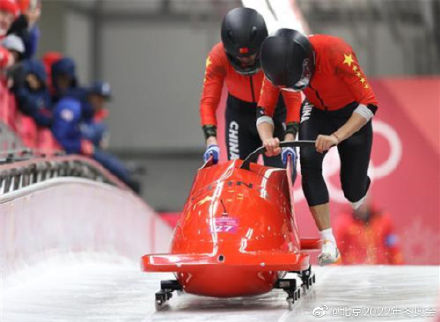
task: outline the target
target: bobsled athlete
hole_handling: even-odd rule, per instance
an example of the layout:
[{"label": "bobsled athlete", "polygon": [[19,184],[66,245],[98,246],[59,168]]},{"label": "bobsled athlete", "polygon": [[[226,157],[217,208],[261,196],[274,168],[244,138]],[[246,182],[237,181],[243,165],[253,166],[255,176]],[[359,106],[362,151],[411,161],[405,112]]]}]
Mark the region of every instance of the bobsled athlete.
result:
[{"label": "bobsled athlete", "polygon": [[[261,101],[267,100],[267,96],[276,96],[279,91],[302,91],[306,98],[301,107],[301,116],[299,128],[299,139],[304,140],[316,140],[315,147],[301,148],[300,155],[303,191],[317,226],[321,233],[321,238],[323,243],[321,253],[318,258],[321,265],[338,262],[340,256],[330,224],[329,195],[322,173],[322,165],[325,154],[332,146],[337,146],[341,163],[340,178],[344,195],[356,210],[364,201],[371,181],[367,174],[372,143],[372,129],[371,120],[377,109],[377,101],[365,75],[359,65],[356,55],[351,47],[340,38],[326,35],[315,35],[307,37],[297,31],[288,29],[281,29],[264,41],[261,50],[261,61],[265,76],[263,88],[270,87],[271,91],[263,90]],[[274,128],[272,118],[273,110],[265,106],[264,113],[257,121],[260,136],[269,156],[280,154],[279,139],[273,137]]]},{"label": "bobsled athlete", "polygon": [[[273,132],[276,138],[292,141],[296,133],[301,103],[301,98],[294,93],[284,92],[281,98],[278,91],[276,95],[265,101],[262,107],[257,107],[264,75],[260,68],[260,48],[263,41],[267,36],[267,31],[264,19],[256,10],[248,8],[235,8],[228,12],[222,21],[221,36],[222,41],[214,46],[207,57],[205,74],[200,104],[201,125],[205,136],[207,148],[203,158],[206,162],[212,155],[214,162],[218,161],[220,152],[217,140],[217,125],[216,112],[221,96],[223,85],[227,88],[228,94],[226,106],[225,121],[226,142],[228,159],[243,159],[254,150],[262,145],[256,126],[256,110],[268,109],[274,111],[273,120]],[[270,166],[283,167],[282,159],[278,156],[264,158],[265,164]],[[284,164],[289,154],[294,156],[295,151],[291,148],[283,151]],[[289,107],[287,117],[284,102]]]}]

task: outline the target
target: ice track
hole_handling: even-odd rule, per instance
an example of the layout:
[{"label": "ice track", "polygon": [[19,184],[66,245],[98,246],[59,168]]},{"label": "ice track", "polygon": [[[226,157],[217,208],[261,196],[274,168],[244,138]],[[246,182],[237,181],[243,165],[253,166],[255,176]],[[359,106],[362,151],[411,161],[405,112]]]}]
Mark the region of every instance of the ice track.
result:
[{"label": "ice track", "polygon": [[[138,263],[113,255],[90,254],[59,255],[43,262],[23,269],[3,279],[0,291],[0,322],[98,321],[241,321],[342,321],[354,319],[355,309],[361,311],[355,319],[362,321],[429,321],[433,320],[433,310],[437,310],[440,273],[440,266],[377,266],[315,267],[316,283],[313,288],[295,304],[293,310],[288,311],[284,292],[279,290],[260,296],[245,298],[223,299],[200,297],[185,294],[177,295],[175,292],[168,306],[156,313],[154,306],[154,293],[159,289],[159,280],[172,278],[172,274],[148,274],[140,272]],[[317,315],[324,313],[323,317],[314,316],[313,311]]]}]

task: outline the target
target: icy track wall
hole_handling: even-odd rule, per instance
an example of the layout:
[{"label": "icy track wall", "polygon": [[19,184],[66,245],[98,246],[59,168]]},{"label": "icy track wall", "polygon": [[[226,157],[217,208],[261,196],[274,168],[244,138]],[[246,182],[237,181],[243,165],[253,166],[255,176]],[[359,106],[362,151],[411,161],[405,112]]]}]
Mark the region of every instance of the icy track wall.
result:
[{"label": "icy track wall", "polygon": [[3,273],[7,274],[25,265],[30,265],[55,253],[90,251],[116,253],[138,261],[143,254],[150,252],[167,251],[172,230],[140,199],[129,191],[120,188],[86,179],[65,177],[52,179],[0,196],[0,260]]}]

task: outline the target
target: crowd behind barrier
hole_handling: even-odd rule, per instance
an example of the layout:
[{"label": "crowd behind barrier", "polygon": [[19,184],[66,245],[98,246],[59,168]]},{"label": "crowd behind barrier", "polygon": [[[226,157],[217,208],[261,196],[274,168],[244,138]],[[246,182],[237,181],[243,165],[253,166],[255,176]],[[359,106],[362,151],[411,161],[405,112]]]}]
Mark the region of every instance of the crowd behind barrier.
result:
[{"label": "crowd behind barrier", "polygon": [[38,127],[35,122],[31,117],[24,114],[17,108],[15,97],[3,83],[0,83],[0,113],[1,147],[1,151],[3,152],[20,147],[24,147],[51,152],[62,151],[61,146],[59,145],[51,132],[50,128]]},{"label": "crowd behind barrier", "polygon": [[30,263],[49,252],[61,252],[98,251],[115,252],[137,260],[146,252],[164,251],[171,231],[142,200],[129,191],[128,187],[139,192],[139,186],[125,167],[117,158],[104,151],[107,145],[108,131],[104,121],[108,113],[104,102],[110,98],[110,86],[104,82],[96,82],[89,86],[82,87],[76,76],[74,61],[58,53],[46,53],[41,61],[34,58],[38,44],[39,32],[37,23],[41,13],[41,0],[0,0],[0,257],[2,274],[14,271],[19,267]]},{"label": "crowd behind barrier", "polygon": [[[138,193],[140,189],[139,183],[132,178],[132,174],[119,159],[105,151],[108,144],[108,131],[105,121],[109,111],[104,106],[112,95],[109,83],[97,81],[88,86],[82,86],[77,77],[75,61],[56,52],[46,53],[41,60],[34,59],[40,35],[37,23],[41,14],[41,2],[24,0],[0,0],[0,79],[0,122],[3,128],[8,128],[18,136],[23,146],[35,150],[53,153],[64,151],[69,154],[78,154],[90,157],[102,165]],[[12,148],[7,142],[1,146],[1,151],[6,151]]]}]

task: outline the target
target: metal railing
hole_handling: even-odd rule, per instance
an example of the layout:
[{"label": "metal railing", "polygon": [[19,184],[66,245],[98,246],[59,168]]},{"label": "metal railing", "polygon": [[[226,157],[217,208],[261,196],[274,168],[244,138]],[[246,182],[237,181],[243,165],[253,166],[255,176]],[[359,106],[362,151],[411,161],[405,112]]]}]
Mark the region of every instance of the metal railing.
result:
[{"label": "metal railing", "polygon": [[94,161],[80,156],[71,155],[67,156],[61,154],[50,156],[27,149],[10,152],[0,155],[0,195],[6,194],[23,188],[33,184],[56,178],[65,177],[76,177],[83,178],[116,186],[126,189],[124,185]]}]

